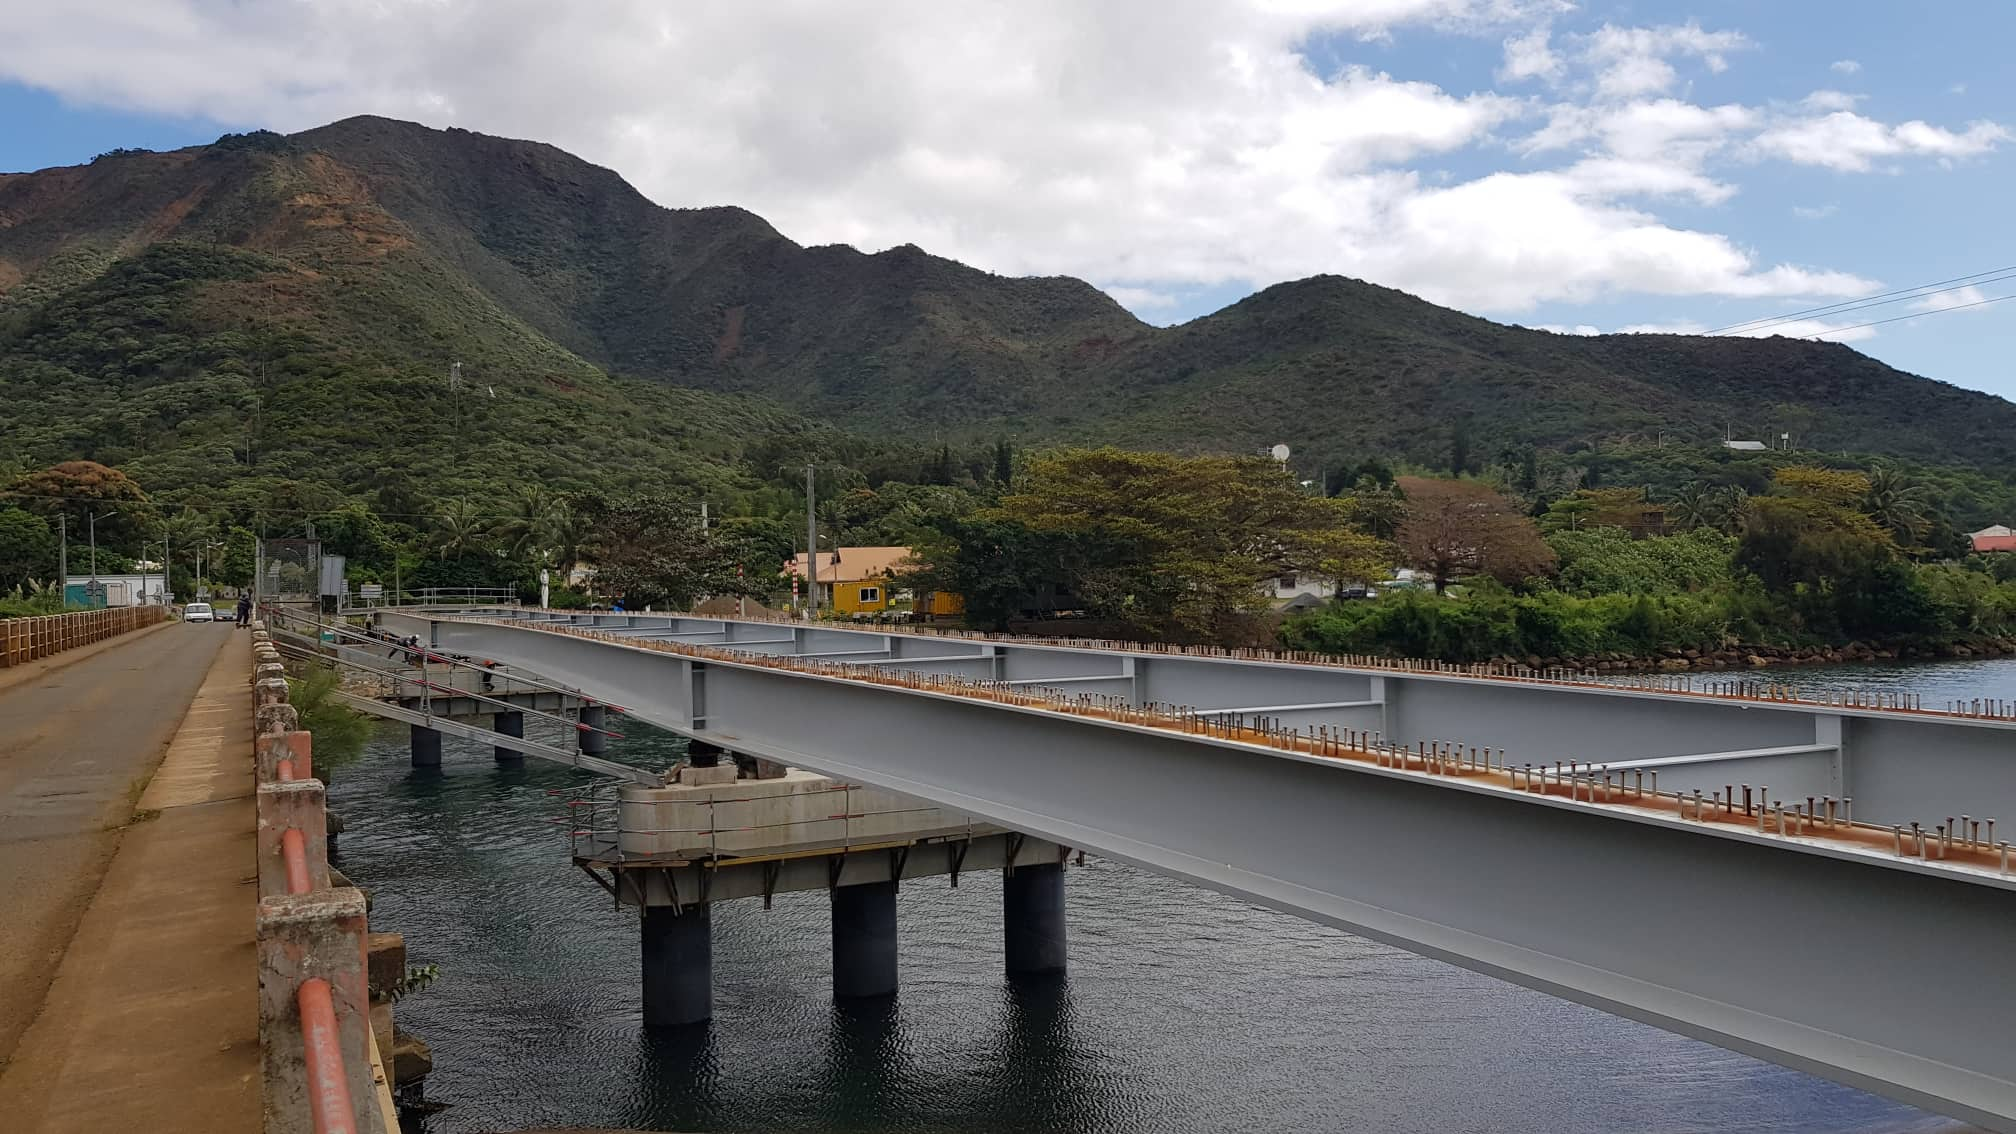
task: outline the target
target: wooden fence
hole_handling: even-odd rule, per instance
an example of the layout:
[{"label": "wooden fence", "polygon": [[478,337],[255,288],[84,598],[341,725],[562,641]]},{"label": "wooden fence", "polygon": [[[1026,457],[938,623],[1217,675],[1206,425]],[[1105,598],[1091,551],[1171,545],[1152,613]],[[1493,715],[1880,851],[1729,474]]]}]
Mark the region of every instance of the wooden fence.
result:
[{"label": "wooden fence", "polygon": [[0,667],[14,666],[162,622],[171,616],[169,610],[161,606],[142,606],[0,620]]}]

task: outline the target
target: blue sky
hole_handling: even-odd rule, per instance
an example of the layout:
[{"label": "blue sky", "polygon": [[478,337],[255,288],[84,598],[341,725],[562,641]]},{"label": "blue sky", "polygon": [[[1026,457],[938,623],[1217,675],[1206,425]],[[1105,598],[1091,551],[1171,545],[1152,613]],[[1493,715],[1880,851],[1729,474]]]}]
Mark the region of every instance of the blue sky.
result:
[{"label": "blue sky", "polygon": [[[221,0],[83,0],[18,13],[0,49],[0,170],[75,163],[114,146],[170,148],[257,126],[291,131],[364,111],[551,142],[613,168],[666,206],[741,203],[804,243],[848,242],[872,251],[907,242],[1006,274],[1070,274],[1093,280],[1153,323],[1192,319],[1272,283],[1325,271],[1367,278],[1498,320],[1567,330],[1708,329],[2016,264],[2006,203],[2016,161],[2016,72],[1999,56],[2016,37],[2016,5],[1981,0],[1937,4],[1565,3],[1555,0],[1045,0],[780,7],[755,20],[729,0],[557,7],[539,0],[384,0],[248,7]],[[1906,370],[2015,397],[2016,301],[1936,314],[1920,308],[2016,293],[2016,281],[1784,325],[1787,332],[1835,336]],[[1851,325],[1897,314],[1913,319],[1856,331]]]}]

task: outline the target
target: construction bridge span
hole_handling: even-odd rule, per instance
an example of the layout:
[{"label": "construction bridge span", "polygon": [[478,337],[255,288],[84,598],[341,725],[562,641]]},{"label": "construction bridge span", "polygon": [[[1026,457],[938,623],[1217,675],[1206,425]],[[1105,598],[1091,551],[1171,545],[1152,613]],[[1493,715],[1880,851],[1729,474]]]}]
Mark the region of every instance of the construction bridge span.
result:
[{"label": "construction bridge span", "polygon": [[1952,712],[1858,698],[1829,703],[1708,694],[1650,681],[1629,686],[1138,649],[1100,648],[678,616],[499,611],[382,611],[381,626],[445,650],[522,665],[661,726],[729,750],[904,792],[1063,844],[1105,854],[1510,981],[2002,1130],[2016,1130],[2016,982],[2007,978],[2016,928],[2016,881],[1992,817],[2016,815],[2016,722],[1976,703]]}]

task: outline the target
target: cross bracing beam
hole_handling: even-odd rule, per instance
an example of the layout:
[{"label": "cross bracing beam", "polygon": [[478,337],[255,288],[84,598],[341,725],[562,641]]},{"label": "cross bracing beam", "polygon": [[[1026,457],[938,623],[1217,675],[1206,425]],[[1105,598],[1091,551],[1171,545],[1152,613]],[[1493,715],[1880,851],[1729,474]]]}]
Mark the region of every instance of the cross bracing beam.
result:
[{"label": "cross bracing beam", "polygon": [[502,748],[517,751],[525,755],[571,766],[647,786],[663,786],[662,774],[519,737],[347,692],[338,691],[338,696],[351,707],[375,716],[412,724]]},{"label": "cross bracing beam", "polygon": [[[645,718],[740,751],[921,797],[1068,845],[1085,847],[1421,953],[2003,1130],[2016,1130],[2016,1048],[2005,1032],[2016,1015],[2016,983],[2003,979],[2005,943],[2016,930],[2016,881],[1987,867],[1889,853],[1888,847],[1684,819],[1668,811],[1519,791],[1501,781],[1455,779],[1052,707],[1045,701],[986,700],[932,680],[904,684],[863,672],[793,670],[753,658],[699,657],[491,622],[438,620],[432,628],[446,647],[510,659],[629,705]],[[1898,715],[1669,699],[1647,692],[1504,684],[1452,675],[1380,675],[1223,658],[1220,673],[1179,676],[1174,685],[1264,686],[1269,675],[1290,691],[1381,679],[1396,737],[1466,735],[1434,723],[1497,720],[1520,750],[1498,749],[1501,765],[1576,752],[1582,760],[1673,755],[1672,745],[1734,749],[1813,745],[1846,714],[1854,771],[1897,806],[1943,787],[1957,804],[2008,791],[2007,739],[1999,731]],[[1136,658],[1152,688],[1160,667],[1214,662],[1149,654]],[[1915,787],[1891,776],[1893,759],[1915,770]],[[1033,656],[1054,663],[1062,651],[1036,646]],[[1733,933],[1728,917],[1761,911]]]},{"label": "cross bracing beam", "polygon": [[1133,675],[1121,673],[1067,676],[1024,678],[1003,681],[998,684],[1010,687],[1045,687],[1089,683],[1123,681],[1131,680]]},{"label": "cross bracing beam", "polygon": [[1186,710],[1193,716],[1251,716],[1305,712],[1321,710],[1376,708],[1381,707],[1383,702],[1375,700],[1353,700],[1315,703],[1226,708],[1194,708]]},{"label": "cross bracing beam", "polygon": [[1838,751],[1839,745],[1812,744],[1780,747],[1680,755],[1665,757],[1617,760],[1605,762],[1607,767],[1618,770],[1627,770],[1676,767],[1700,764],[1770,760],[1776,758],[1825,754]]}]

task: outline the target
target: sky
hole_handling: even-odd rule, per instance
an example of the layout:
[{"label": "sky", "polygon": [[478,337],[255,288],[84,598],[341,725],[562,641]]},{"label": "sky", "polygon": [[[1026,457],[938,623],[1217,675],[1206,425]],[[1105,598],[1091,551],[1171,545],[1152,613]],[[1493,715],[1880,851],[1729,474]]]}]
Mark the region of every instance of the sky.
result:
[{"label": "sky", "polygon": [[[1001,274],[1078,275],[1158,325],[1194,319],[1274,283],[1324,272],[1363,278],[1490,318],[1569,333],[1724,330],[1835,338],[1914,373],[2016,398],[2016,303],[1981,302],[2016,293],[2016,228],[2007,214],[2016,159],[2015,5],[2002,0],[1774,2],[1586,0],[715,0],[68,0],[16,8],[0,41],[0,171],[77,163],[114,146],[168,149],[255,127],[291,132],[362,112],[549,142],[615,170],[664,206],[743,205],[803,244],[848,243],[872,252],[908,242]],[[1844,311],[1871,295],[1897,301]]]}]

